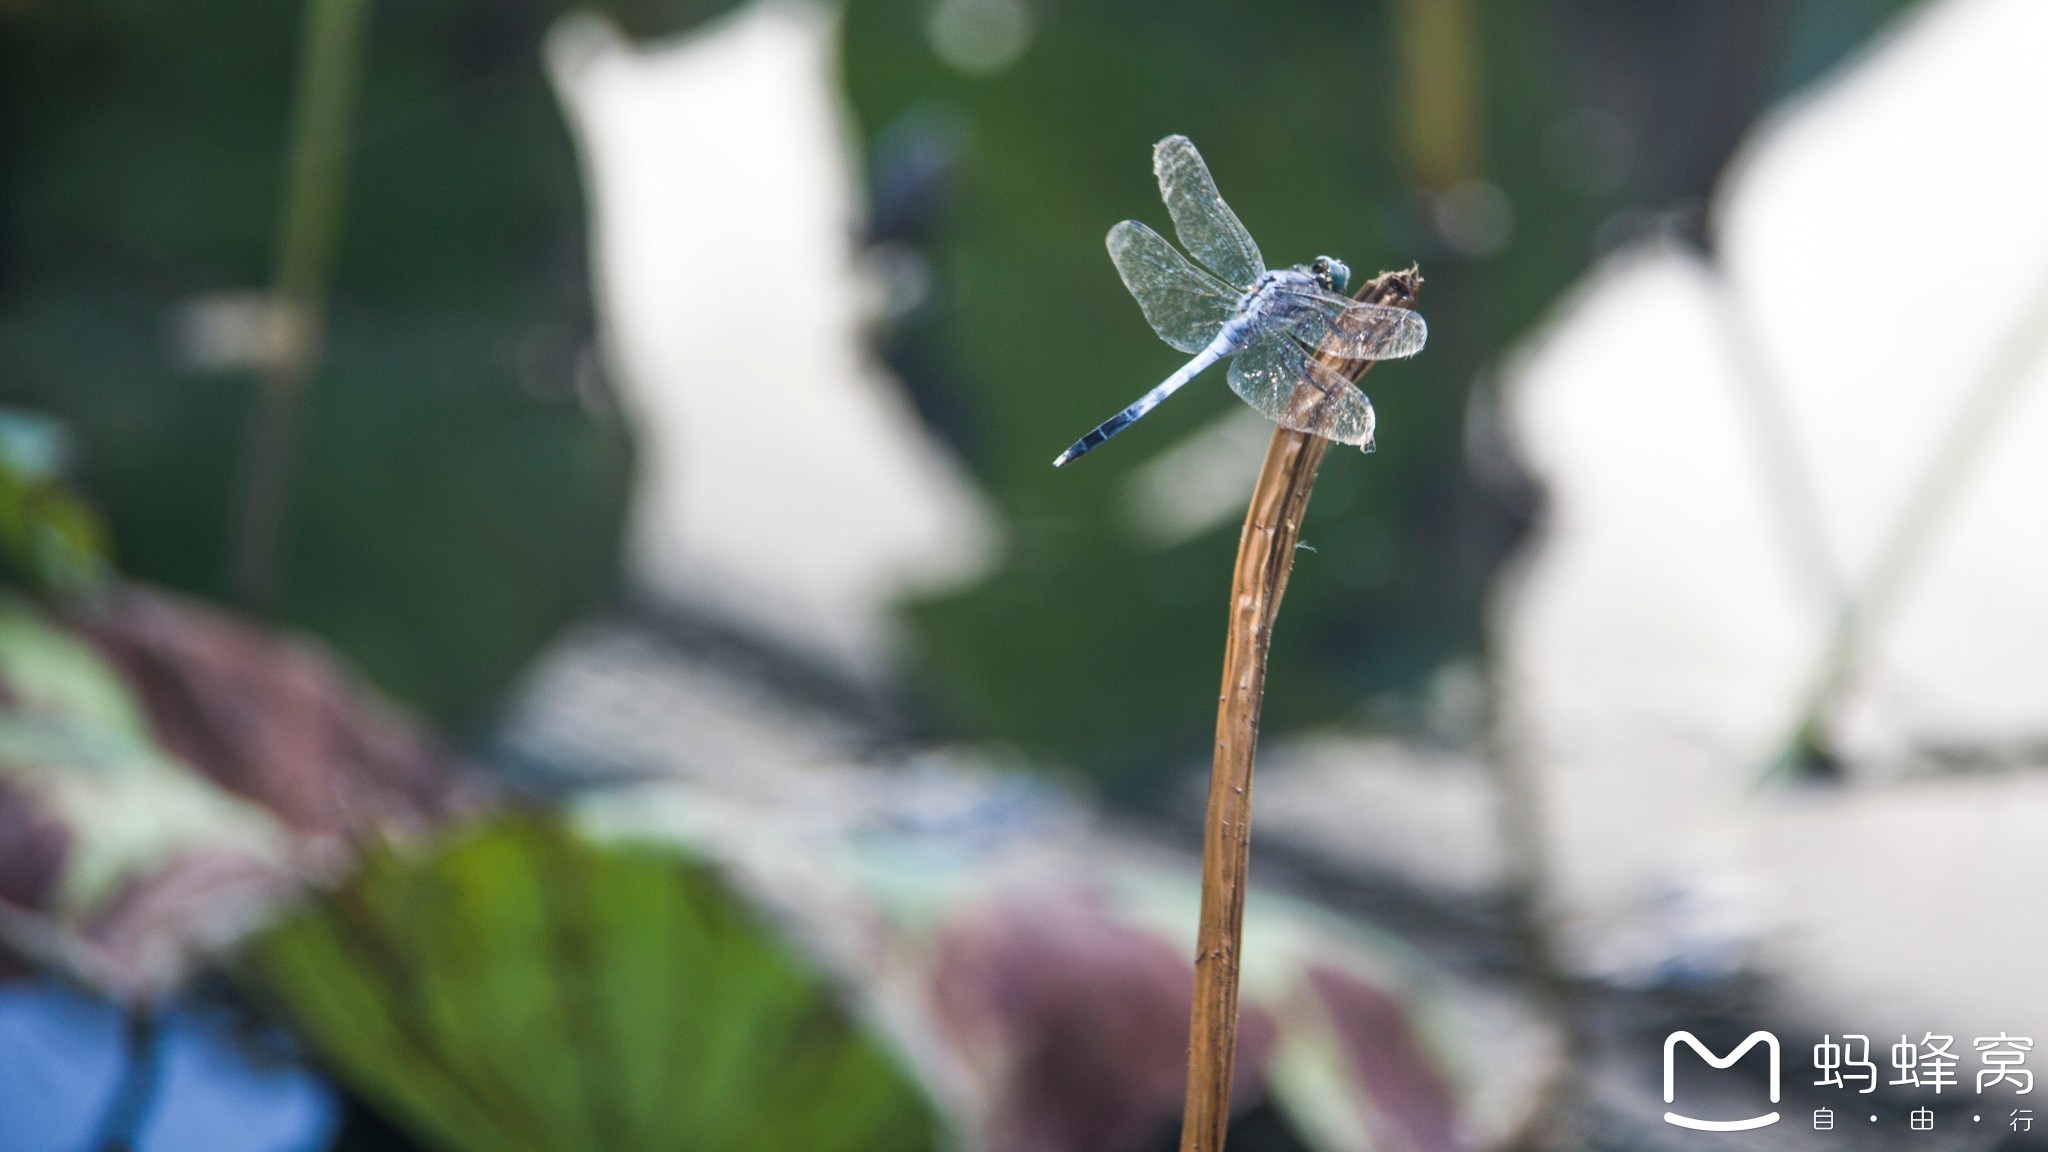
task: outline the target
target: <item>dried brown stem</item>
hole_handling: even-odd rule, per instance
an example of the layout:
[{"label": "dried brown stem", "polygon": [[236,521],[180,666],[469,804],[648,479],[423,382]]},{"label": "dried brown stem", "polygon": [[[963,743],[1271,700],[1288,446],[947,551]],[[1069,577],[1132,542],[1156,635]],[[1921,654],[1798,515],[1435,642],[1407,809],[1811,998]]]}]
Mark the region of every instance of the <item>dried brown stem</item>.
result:
[{"label": "dried brown stem", "polygon": [[[1228,1124],[1238,1022],[1239,966],[1249,853],[1251,782],[1271,630],[1293,563],[1301,523],[1328,440],[1279,427],[1272,438],[1248,509],[1235,565],[1215,747],[1204,828],[1202,884],[1190,1032],[1188,1074],[1181,1142],[1181,1152],[1221,1152]],[[1411,308],[1422,279],[1412,270],[1382,274],[1359,290],[1359,299]],[[1326,357],[1324,361],[1354,380],[1371,364]]]}]

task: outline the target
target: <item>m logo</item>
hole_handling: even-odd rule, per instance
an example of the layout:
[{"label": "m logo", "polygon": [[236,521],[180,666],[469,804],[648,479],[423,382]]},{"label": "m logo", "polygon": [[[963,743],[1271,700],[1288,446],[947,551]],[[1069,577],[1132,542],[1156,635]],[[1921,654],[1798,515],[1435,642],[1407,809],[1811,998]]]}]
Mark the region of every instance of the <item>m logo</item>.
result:
[{"label": "m logo", "polygon": [[[1675,1101],[1674,1056],[1677,1047],[1682,1041],[1713,1069],[1728,1069],[1760,1042],[1767,1047],[1769,1055],[1769,1098],[1774,1105],[1780,1101],[1781,1058],[1779,1041],[1772,1033],[1760,1030],[1752,1033],[1725,1057],[1717,1057],[1689,1031],[1678,1031],[1667,1036],[1663,1046],[1663,1096],[1667,1105]],[[1725,1121],[1700,1120],[1668,1111],[1663,1116],[1667,1123],[1695,1130],[1727,1132],[1755,1129],[1779,1122],[1780,1114],[1775,1111],[1741,1120]]]}]

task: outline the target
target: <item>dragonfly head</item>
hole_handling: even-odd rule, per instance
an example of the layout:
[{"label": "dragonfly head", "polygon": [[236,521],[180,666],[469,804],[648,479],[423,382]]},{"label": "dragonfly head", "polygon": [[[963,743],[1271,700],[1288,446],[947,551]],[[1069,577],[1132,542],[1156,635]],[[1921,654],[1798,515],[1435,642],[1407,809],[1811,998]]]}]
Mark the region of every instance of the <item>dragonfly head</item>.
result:
[{"label": "dragonfly head", "polygon": [[1322,288],[1341,293],[1346,290],[1350,274],[1348,266],[1340,260],[1327,256],[1317,256],[1310,265],[1308,270]]}]

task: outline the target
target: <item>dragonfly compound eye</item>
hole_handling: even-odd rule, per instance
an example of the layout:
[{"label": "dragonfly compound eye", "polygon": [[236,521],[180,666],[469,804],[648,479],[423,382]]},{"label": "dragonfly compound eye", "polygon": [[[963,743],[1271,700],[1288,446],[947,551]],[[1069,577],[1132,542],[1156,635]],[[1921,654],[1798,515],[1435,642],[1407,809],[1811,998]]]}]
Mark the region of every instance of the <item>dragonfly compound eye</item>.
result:
[{"label": "dragonfly compound eye", "polygon": [[1333,257],[1319,256],[1312,263],[1311,272],[1324,287],[1337,292],[1345,291],[1351,272],[1345,263]]}]

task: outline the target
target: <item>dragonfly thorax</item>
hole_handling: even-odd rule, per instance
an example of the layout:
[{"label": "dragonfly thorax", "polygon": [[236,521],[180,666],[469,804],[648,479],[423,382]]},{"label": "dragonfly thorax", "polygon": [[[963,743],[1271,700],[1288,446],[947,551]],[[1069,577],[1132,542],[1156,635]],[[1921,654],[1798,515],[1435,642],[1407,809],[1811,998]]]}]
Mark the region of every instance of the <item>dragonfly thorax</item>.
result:
[{"label": "dragonfly thorax", "polygon": [[1311,269],[1297,268],[1268,270],[1236,303],[1236,314],[1224,327],[1219,336],[1234,350],[1248,346],[1261,331],[1288,324],[1316,309],[1310,298],[1302,290],[1311,287],[1326,287],[1328,283]]}]

